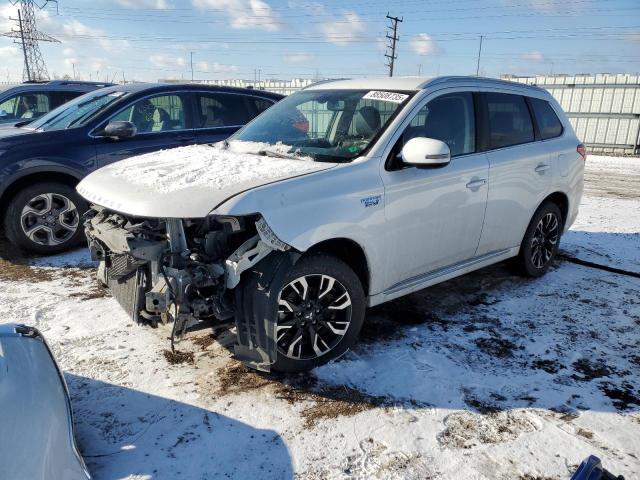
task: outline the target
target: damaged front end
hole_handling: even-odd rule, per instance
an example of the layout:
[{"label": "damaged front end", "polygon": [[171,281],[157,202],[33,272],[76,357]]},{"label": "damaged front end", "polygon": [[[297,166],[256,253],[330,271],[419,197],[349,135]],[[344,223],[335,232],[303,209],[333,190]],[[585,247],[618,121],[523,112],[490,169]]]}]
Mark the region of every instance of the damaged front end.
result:
[{"label": "damaged front end", "polygon": [[237,331],[236,357],[250,367],[267,371],[276,360],[275,322],[277,307],[277,294],[270,291],[273,280],[283,276],[300,256],[278,238],[260,215],[237,217],[211,215],[203,219],[161,219],[135,218],[95,206],[88,215],[85,227],[92,259],[99,261],[98,278],[110,291],[131,318],[139,323],[159,324],[173,322],[172,342],[180,340],[188,331],[235,320]]}]

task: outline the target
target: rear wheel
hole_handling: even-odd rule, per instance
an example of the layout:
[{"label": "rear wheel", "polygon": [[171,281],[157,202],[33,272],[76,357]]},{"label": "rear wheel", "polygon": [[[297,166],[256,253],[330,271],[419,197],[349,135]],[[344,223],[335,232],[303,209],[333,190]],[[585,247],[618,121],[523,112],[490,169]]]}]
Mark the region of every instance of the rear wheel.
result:
[{"label": "rear wheel", "polygon": [[272,369],[283,372],[294,372],[308,370],[323,364],[344,354],[357,338],[364,320],[365,308],[365,296],[360,280],[350,267],[340,260],[329,255],[319,254],[302,258],[287,275],[279,292],[276,327],[277,357]]},{"label": "rear wheel", "polygon": [[561,213],[558,207],[554,204],[550,202],[546,202],[535,213],[528,227],[523,240],[517,260],[518,266],[521,272],[527,276],[538,277],[546,273],[557,253],[563,226],[563,221]]},{"label": "rear wheel", "polygon": [[11,242],[22,249],[42,254],[49,254],[63,251],[77,244],[83,237],[82,227],[80,223],[81,216],[87,209],[87,204],[70,186],[57,183],[39,183],[20,190],[9,203],[5,217],[5,229],[6,235]]}]

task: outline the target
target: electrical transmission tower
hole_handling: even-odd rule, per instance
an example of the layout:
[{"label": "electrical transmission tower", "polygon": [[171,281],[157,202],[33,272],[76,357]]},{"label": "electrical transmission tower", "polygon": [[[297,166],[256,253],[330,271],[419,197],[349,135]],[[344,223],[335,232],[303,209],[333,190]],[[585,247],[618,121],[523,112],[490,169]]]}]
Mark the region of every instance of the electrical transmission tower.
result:
[{"label": "electrical transmission tower", "polygon": [[397,29],[398,23],[402,23],[403,18],[391,16],[388,14],[385,16],[391,21],[391,25],[387,27],[390,32],[392,32],[392,35],[386,34],[386,38],[391,42],[387,46],[387,53],[385,53],[385,57],[388,59],[387,64],[389,68],[389,76],[392,77],[394,69],[394,63],[397,58],[396,51],[396,44],[399,40],[399,36],[397,34]]},{"label": "electrical transmission tower", "polygon": [[34,0],[11,0],[12,5],[19,4],[18,17],[10,19],[17,22],[17,28],[1,35],[7,37],[14,38],[14,43],[21,45],[24,57],[24,61],[23,80],[28,81],[48,80],[49,78],[45,63],[39,47],[38,42],[49,42],[60,43],[59,40],[37,30],[35,14],[35,8],[42,9],[51,1],[57,4],[57,0],[46,0],[40,5],[36,4]]}]

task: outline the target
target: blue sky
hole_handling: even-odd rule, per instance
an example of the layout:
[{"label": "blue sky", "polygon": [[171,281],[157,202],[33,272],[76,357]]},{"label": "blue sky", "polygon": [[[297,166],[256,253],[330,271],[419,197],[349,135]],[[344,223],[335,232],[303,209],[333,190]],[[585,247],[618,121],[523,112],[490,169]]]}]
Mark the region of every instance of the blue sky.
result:
[{"label": "blue sky", "polygon": [[[484,34],[481,73],[488,76],[510,73],[521,75],[548,73],[640,72],[640,2],[633,0],[409,0],[391,2],[387,0],[318,1],[308,0],[60,0],[58,13],[53,5],[38,14],[39,29],[60,39],[62,43],[41,46],[50,73],[76,75],[85,79],[130,79],[155,81],[160,78],[191,78],[189,52],[193,52],[195,78],[253,78],[259,68],[261,78],[385,76],[386,13],[401,17],[396,75],[475,74],[479,37]],[[21,51],[6,37],[0,40],[0,81],[20,80],[22,72]],[[0,4],[0,28],[4,31],[12,29],[9,17],[15,15],[15,7],[6,1]]]}]

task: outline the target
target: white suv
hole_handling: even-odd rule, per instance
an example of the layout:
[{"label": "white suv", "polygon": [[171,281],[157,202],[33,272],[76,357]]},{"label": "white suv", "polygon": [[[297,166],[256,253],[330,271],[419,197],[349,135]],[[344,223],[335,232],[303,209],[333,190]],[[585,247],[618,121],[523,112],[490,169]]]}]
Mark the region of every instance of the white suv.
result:
[{"label": "white suv", "polygon": [[226,143],[178,148],[131,158],[96,171],[81,182],[77,190],[95,206],[85,225],[93,257],[100,261],[98,275],[135,321],[155,323],[173,320],[172,340],[209,323],[235,322],[237,329],[236,357],[260,370],[297,371],[309,369],[343,354],[356,339],[367,308],[514,256],[525,275],[541,276],[553,261],[561,235],[575,221],[582,192],[585,151],[557,102],[543,89],[502,81],[469,77],[444,77],[432,79],[406,78],[335,81],[316,84],[286,98],[248,124]]}]

